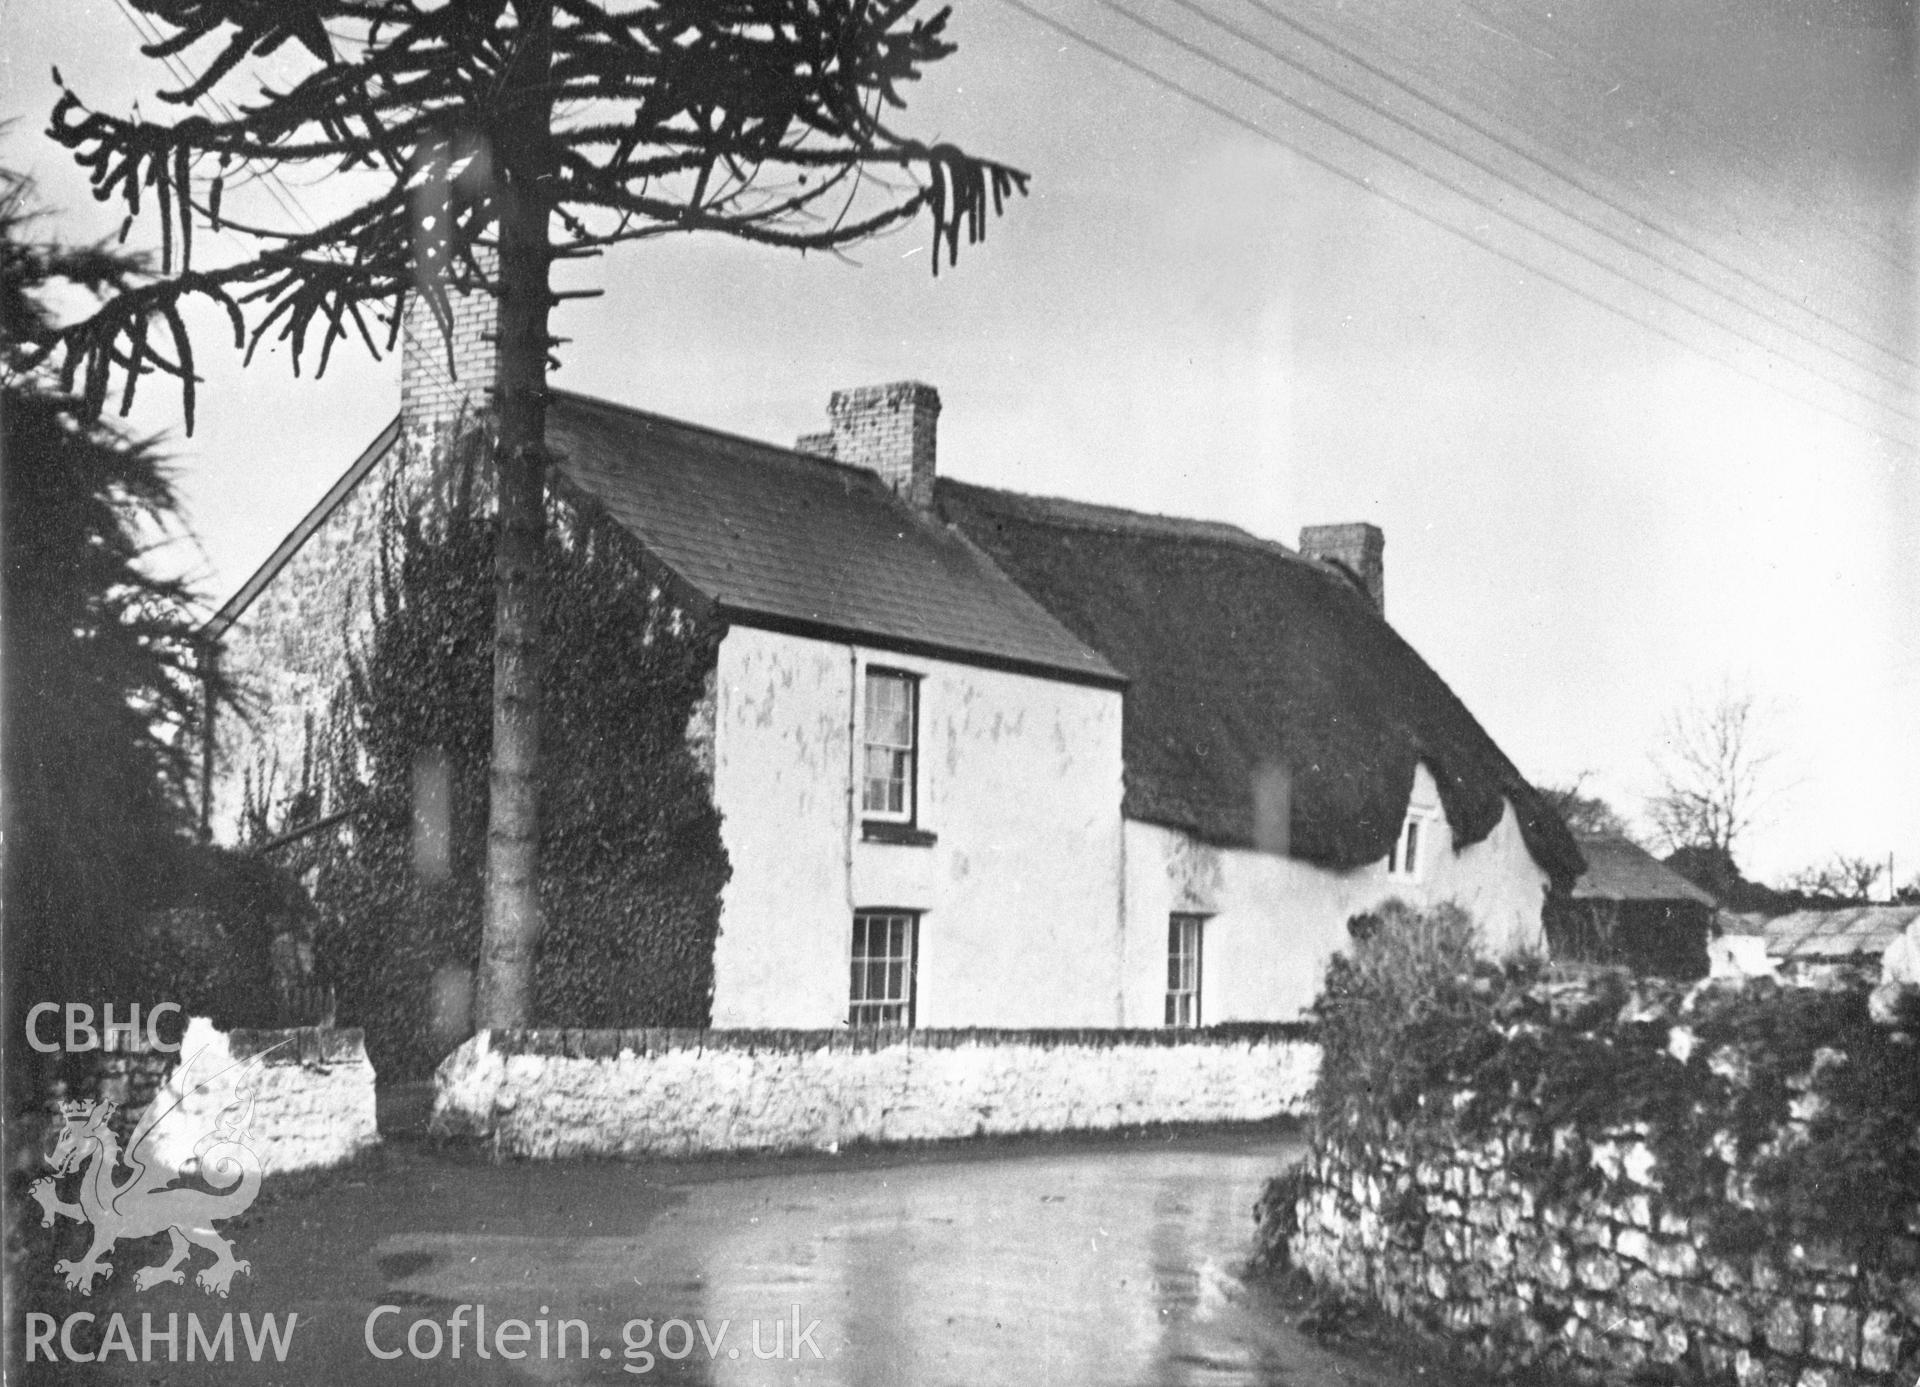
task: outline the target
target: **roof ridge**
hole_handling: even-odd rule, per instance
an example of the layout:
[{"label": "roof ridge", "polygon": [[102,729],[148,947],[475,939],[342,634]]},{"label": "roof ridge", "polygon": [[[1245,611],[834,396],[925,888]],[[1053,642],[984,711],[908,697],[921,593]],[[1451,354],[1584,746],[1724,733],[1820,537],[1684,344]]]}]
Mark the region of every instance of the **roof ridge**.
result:
[{"label": "roof ridge", "polygon": [[1093,531],[1140,533],[1172,539],[1210,540],[1273,555],[1327,571],[1328,566],[1279,541],[1262,537],[1229,522],[1199,517],[1179,516],[988,486],[952,477],[939,477],[938,484],[985,496],[1008,499],[1025,508],[1046,507],[1047,513],[1037,518],[1057,527]]},{"label": "roof ridge", "polygon": [[374,467],[399,441],[402,417],[396,414],[249,576],[199,628],[199,636],[216,641],[232,627],[292,558],[358,487]]},{"label": "roof ridge", "polygon": [[841,641],[854,633],[863,644],[1083,682],[1124,685],[1126,676],[1009,576],[988,553],[931,509],[914,506],[894,491],[876,471],[593,397],[555,391],[560,470],[664,563],[742,624]]},{"label": "roof ridge", "polygon": [[710,425],[671,416],[630,404],[572,391],[555,389],[549,397],[632,416],[676,429],[704,435],[727,442],[740,444],[779,456],[784,459],[866,476],[876,476],[872,469],[823,455],[809,452]]}]

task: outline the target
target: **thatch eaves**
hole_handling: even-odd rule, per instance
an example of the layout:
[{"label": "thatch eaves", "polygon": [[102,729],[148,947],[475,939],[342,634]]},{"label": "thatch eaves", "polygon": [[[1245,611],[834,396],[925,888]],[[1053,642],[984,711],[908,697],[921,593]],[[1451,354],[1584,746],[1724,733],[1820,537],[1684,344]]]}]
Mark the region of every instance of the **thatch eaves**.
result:
[{"label": "thatch eaves", "polygon": [[1124,717],[1125,809],[1130,818],[1177,827],[1215,844],[1246,847],[1256,841],[1254,776],[1262,766],[1283,765],[1291,779],[1290,855],[1334,868],[1350,868],[1385,859],[1406,815],[1417,764],[1430,768],[1457,845],[1485,840],[1511,802],[1531,856],[1565,890],[1585,865],[1570,833],[1435,672],[1389,625],[1355,584],[1339,570],[1227,525],[1165,518],[995,490],[942,479],[936,494],[941,513],[1079,638],[1106,657],[1129,681]]}]

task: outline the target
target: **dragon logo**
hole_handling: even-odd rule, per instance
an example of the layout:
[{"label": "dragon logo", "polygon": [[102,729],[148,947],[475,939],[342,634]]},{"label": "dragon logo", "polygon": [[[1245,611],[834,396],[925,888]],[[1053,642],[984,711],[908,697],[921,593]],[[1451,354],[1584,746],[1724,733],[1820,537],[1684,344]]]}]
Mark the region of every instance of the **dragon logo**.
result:
[{"label": "dragon logo", "polygon": [[[196,1283],[208,1293],[226,1297],[236,1272],[250,1272],[250,1262],[235,1259],[233,1244],[215,1230],[216,1221],[235,1217],[252,1205],[261,1185],[262,1163],[245,1139],[252,1110],[251,1089],[243,1072],[233,1101],[221,1111],[216,1126],[193,1146],[200,1177],[212,1190],[174,1186],[182,1172],[159,1157],[150,1140],[163,1119],[184,1101],[163,1089],[129,1134],[125,1153],[126,1175],[121,1177],[122,1146],[109,1121],[117,1106],[114,1102],[79,1101],[62,1104],[63,1125],[48,1159],[56,1174],[36,1180],[29,1192],[43,1209],[42,1227],[62,1217],[93,1226],[92,1243],[83,1259],[55,1262],[68,1288],[90,1296],[95,1277],[111,1277],[115,1269],[103,1259],[117,1241],[169,1233],[171,1253],[163,1263],[139,1269],[133,1277],[136,1292],[164,1283],[184,1284],[183,1265],[196,1245],[214,1254],[215,1262],[197,1272]],[[72,1203],[58,1198],[56,1180],[78,1171],[77,1199]],[[180,1095],[192,1092],[190,1060],[176,1078]]]}]

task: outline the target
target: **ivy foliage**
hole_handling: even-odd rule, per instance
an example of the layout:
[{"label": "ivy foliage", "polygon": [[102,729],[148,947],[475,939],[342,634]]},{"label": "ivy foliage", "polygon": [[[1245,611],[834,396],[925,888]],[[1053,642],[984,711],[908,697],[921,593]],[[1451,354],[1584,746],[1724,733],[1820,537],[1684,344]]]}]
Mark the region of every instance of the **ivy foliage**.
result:
[{"label": "ivy foliage", "polygon": [[311,920],[314,908],[297,878],[277,863],[210,844],[182,844],[158,867],[148,886],[156,905],[146,912],[128,944],[145,998],[175,1001],[186,1015],[208,1017],[221,1029],[273,1027],[284,1023],[277,993],[273,954],[276,936],[297,932]]},{"label": "ivy foliage", "polygon": [[[720,890],[730,874],[706,768],[688,738],[689,721],[709,689],[722,630],[669,601],[632,539],[596,509],[552,500],[546,549],[539,869],[544,932],[536,965],[537,1024],[564,1027],[705,1026],[709,1021]],[[423,1074],[464,1037],[481,932],[491,720],[494,526],[463,501],[436,511],[387,506],[373,635],[350,673],[357,763],[336,767],[340,800],[352,809],[352,830],[321,866],[316,893],[322,914],[316,950],[321,974],[337,988],[341,1023],[365,1026],[371,1058],[384,1076]]]},{"label": "ivy foliage", "polygon": [[1824,991],[1757,982],[1691,987],[1614,970],[1555,980],[1537,963],[1500,967],[1458,956],[1459,929],[1448,908],[1426,915],[1395,906],[1380,913],[1349,955],[1336,957],[1317,1007],[1324,1039],[1315,1135],[1321,1143],[1350,1147],[1388,1142],[1417,1151],[1505,1140],[1512,1168],[1550,1198],[1616,1195],[1629,1190],[1612,1158],[1642,1141],[1654,1157],[1652,1191],[1658,1208],[1693,1220],[1717,1251],[1738,1252],[1817,1239],[1870,1267],[1901,1256],[1908,1222],[1920,1207],[1920,1013],[1891,1028],[1872,1021],[1863,987]]}]

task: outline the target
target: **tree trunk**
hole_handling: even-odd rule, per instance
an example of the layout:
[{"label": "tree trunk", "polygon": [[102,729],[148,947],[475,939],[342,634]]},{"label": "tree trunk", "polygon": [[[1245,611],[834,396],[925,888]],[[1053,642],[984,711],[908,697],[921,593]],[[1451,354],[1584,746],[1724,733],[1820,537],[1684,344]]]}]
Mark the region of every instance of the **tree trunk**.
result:
[{"label": "tree trunk", "polygon": [[534,966],[540,935],[537,784],[540,746],[542,565],[545,525],[546,364],[549,347],[549,203],[544,185],[551,165],[551,9],[547,0],[523,0],[516,6],[523,41],[506,76],[508,113],[493,133],[500,239],[499,406],[496,466],[495,650],[486,895],[475,1020],[480,1028],[526,1026],[533,1022]]}]

